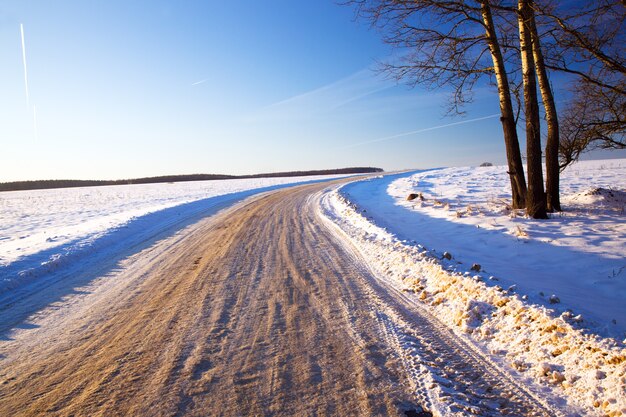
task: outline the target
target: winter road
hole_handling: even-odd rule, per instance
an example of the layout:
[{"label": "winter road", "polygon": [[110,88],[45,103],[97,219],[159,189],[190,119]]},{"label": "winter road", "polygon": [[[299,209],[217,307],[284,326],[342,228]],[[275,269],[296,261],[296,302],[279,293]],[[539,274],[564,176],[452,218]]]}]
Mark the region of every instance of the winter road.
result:
[{"label": "winter road", "polygon": [[[412,299],[376,278],[359,256],[321,220],[317,209],[319,198],[328,184],[312,184],[266,194],[248,200],[158,242],[127,259],[105,277],[39,312],[10,337],[0,338],[0,415],[128,416],[221,415],[403,415],[405,410],[437,409],[430,391],[437,385],[453,409],[464,415],[554,415],[553,411],[421,309]],[[429,363],[440,367],[446,375],[428,383],[421,371]],[[413,412],[406,415],[431,415]]]}]

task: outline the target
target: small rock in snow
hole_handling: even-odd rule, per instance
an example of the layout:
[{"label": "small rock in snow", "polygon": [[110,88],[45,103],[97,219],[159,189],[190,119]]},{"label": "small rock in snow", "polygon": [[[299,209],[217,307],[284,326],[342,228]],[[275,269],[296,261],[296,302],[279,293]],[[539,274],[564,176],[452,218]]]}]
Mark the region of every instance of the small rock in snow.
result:
[{"label": "small rock in snow", "polygon": [[410,193],[407,197],[406,199],[407,201],[411,201],[417,198],[418,198],[418,194],[414,193]]}]

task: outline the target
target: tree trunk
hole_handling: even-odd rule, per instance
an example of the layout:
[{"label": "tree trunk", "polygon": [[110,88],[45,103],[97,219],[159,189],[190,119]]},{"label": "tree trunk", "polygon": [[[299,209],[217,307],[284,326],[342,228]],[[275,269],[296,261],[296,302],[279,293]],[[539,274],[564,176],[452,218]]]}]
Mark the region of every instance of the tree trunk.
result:
[{"label": "tree trunk", "polygon": [[547,210],[551,212],[556,211],[561,211],[560,200],[559,178],[560,174],[559,165],[559,155],[558,157],[560,139],[558,119],[556,108],[553,95],[548,78],[535,21],[534,10],[531,11],[529,18],[529,26],[531,33],[534,62],[540,91],[546,115],[547,131],[547,137],[545,157],[546,175],[546,200]]},{"label": "tree trunk", "polygon": [[547,219],[545,192],[544,194],[541,154],[541,144],[539,110],[537,95],[536,79],[530,23],[530,19],[532,15],[532,0],[518,0],[518,16],[522,70],[524,97],[524,106],[526,122],[527,162],[528,187],[526,201],[526,208],[528,216],[537,219]]},{"label": "tree trunk", "polygon": [[482,18],[486,29],[486,38],[493,61],[498,90],[501,115],[500,119],[502,124],[506,151],[507,160],[512,192],[512,207],[516,209],[526,208],[526,195],[527,191],[523,165],[517,133],[514,113],[511,98],[510,88],[503,58],[497,36],[493,20],[490,6],[487,0],[481,0],[481,7]]}]

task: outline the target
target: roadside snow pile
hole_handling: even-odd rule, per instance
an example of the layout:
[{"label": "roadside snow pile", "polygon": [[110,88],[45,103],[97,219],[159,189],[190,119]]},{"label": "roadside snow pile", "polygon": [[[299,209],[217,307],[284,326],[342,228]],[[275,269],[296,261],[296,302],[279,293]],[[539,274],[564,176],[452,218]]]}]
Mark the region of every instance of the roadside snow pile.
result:
[{"label": "roadside snow pile", "polygon": [[[623,340],[626,336],[626,217],[624,209],[626,190],[626,160],[581,161],[566,169],[561,178],[563,212],[552,214],[550,219],[539,221],[526,218],[522,210],[511,210],[509,180],[505,167],[460,167],[390,175],[376,180],[353,182],[342,189],[345,196],[365,210],[374,223],[387,229],[400,240],[414,241],[436,252],[444,264],[447,268],[461,272],[480,273],[485,277],[493,276],[490,283],[507,289],[513,286],[518,294],[525,296],[530,302],[548,307],[560,314],[570,312],[579,319],[576,325],[598,335]],[[407,202],[410,194],[418,196]]]},{"label": "roadside snow pile", "polygon": [[44,274],[48,274],[89,254],[106,257],[107,251],[130,248],[157,236],[170,228],[212,213],[251,195],[298,183],[326,180],[342,176],[308,176],[296,177],[246,179],[89,187],[9,192],[0,192],[0,292],[21,286]]},{"label": "roadside snow pile", "polygon": [[[568,310],[556,312],[542,305],[531,304],[527,296],[518,296],[516,286],[499,286],[502,282],[481,272],[459,271],[453,263],[443,259],[441,253],[401,238],[396,230],[406,228],[406,224],[383,223],[379,211],[374,225],[371,210],[344,197],[344,190],[358,183],[366,185],[381,179],[376,179],[349,184],[328,194],[323,199],[322,213],[338,226],[359,250],[381,277],[394,280],[415,294],[415,300],[426,306],[445,324],[456,331],[460,336],[469,338],[487,354],[508,367],[509,372],[530,385],[536,393],[547,398],[565,398],[586,410],[585,414],[615,416],[626,415],[626,349],[621,342],[587,333],[578,327],[582,318]],[[550,305],[548,296],[545,301],[551,306],[559,306],[556,295]],[[446,239],[453,240],[456,236],[447,234]]]}]

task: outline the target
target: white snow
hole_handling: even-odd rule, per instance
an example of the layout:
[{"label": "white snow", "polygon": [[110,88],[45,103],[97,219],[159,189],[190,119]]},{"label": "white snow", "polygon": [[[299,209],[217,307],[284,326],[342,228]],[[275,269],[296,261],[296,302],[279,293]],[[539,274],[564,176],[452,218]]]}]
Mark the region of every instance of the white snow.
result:
[{"label": "white snow", "polygon": [[[580,162],[566,170],[562,176],[563,212],[545,221],[530,220],[507,207],[510,196],[506,167],[450,168],[384,176],[350,183],[326,195],[323,201],[323,213],[339,227],[381,276],[399,282],[444,323],[456,331],[460,337],[468,337],[496,361],[505,365],[511,373],[546,395],[551,392],[558,398],[568,398],[591,415],[626,415],[626,350],[622,341],[626,327],[626,226],[624,210],[626,187],[626,159]],[[409,193],[422,194],[423,199],[405,200]],[[443,258],[444,251],[451,254],[451,260]]]},{"label": "white snow", "polygon": [[179,227],[200,217],[209,215],[224,207],[253,194],[297,183],[337,178],[342,176],[309,176],[299,177],[244,179],[88,187],[10,192],[0,192],[0,296],[5,290],[18,287],[69,262],[75,262],[90,253],[111,251],[113,245],[120,251],[154,237],[174,226]]},{"label": "white snow", "polygon": [[[344,187],[345,196],[367,212],[377,224],[388,228],[398,238],[417,242],[441,256],[446,251],[452,255],[452,261],[443,263],[459,271],[469,271],[473,264],[481,265],[480,272],[486,278],[493,276],[504,289],[516,284],[517,293],[527,295],[532,302],[547,305],[562,312],[569,308],[584,317],[587,327],[601,334],[624,339],[626,333],[626,159],[580,162],[566,169],[561,178],[564,212],[553,214],[549,220],[539,221],[526,218],[522,211],[511,210],[508,177],[505,167],[469,167],[440,169],[390,177],[368,183],[360,182]],[[409,193],[421,193],[423,199],[407,200]]]}]

